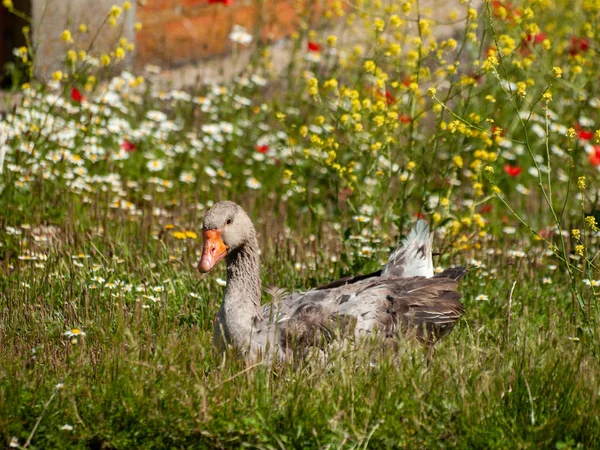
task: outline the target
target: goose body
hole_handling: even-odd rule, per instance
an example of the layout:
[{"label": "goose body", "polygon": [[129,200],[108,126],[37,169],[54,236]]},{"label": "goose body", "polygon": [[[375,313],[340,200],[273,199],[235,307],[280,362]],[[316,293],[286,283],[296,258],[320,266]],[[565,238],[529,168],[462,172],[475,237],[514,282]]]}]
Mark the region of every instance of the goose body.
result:
[{"label": "goose body", "polygon": [[230,345],[251,359],[268,358],[285,359],[314,347],[321,347],[337,339],[355,339],[364,336],[377,335],[394,342],[406,335],[412,335],[430,345],[449,332],[464,312],[457,289],[459,280],[467,273],[464,268],[452,268],[434,276],[431,251],[432,237],[426,222],[422,220],[418,222],[399,248],[393,252],[382,270],[366,275],[344,278],[310,291],[278,296],[272,304],[260,306],[261,290],[259,253],[255,230],[250,219],[240,205],[225,200],[215,204],[206,214],[203,224],[204,245],[199,267],[200,272],[208,272],[223,258],[227,262],[227,284],[224,297],[215,321],[215,342],[220,348]]}]

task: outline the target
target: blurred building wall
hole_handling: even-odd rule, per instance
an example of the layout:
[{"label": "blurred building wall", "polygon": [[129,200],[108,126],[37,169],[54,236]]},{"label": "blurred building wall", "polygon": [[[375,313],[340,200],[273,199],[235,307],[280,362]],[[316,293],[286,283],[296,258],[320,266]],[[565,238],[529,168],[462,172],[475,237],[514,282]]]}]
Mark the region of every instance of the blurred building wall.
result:
[{"label": "blurred building wall", "polygon": [[[291,0],[131,0],[131,10],[122,12],[116,27],[104,24],[101,32],[96,35],[96,31],[103,23],[113,5],[122,6],[124,0],[27,0],[32,3],[26,13],[31,15],[34,41],[36,48],[36,76],[47,79],[54,71],[62,68],[66,51],[70,48],[91,50],[91,54],[98,56],[115,50],[119,37],[124,36],[135,43],[136,50],[125,62],[139,67],[149,63],[169,67],[178,66],[212,56],[227,54],[235,45],[227,38],[235,25],[243,26],[250,33],[263,42],[268,43],[290,34],[298,25],[295,5],[299,2]],[[76,43],[71,47],[60,39],[64,29],[70,30]],[[4,47],[11,48],[23,44],[12,38],[4,41]],[[80,24],[85,24],[89,32],[83,33],[78,31]],[[4,10],[0,16],[1,21],[11,20]],[[135,30],[135,22],[143,24],[140,31]]]}]

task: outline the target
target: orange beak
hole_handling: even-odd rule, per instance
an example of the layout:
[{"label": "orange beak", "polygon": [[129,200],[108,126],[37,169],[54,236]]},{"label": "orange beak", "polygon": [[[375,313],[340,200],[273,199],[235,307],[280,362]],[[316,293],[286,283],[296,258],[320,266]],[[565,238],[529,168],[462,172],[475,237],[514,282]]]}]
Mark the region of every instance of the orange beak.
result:
[{"label": "orange beak", "polygon": [[203,273],[207,273],[222,259],[227,255],[228,247],[223,243],[220,230],[215,229],[213,230],[208,230],[203,232],[203,242],[204,240],[203,250],[200,262],[198,266],[198,270]]}]

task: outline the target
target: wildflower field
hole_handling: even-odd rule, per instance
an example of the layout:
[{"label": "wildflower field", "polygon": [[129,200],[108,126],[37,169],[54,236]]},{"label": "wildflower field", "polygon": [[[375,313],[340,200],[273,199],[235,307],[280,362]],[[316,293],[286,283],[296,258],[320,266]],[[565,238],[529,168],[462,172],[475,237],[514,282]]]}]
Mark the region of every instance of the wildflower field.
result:
[{"label": "wildflower field", "polygon": [[[600,441],[600,316],[598,311],[600,191],[600,2],[555,0],[459,2],[441,19],[418,0],[333,0],[322,5],[318,19],[311,12],[313,2],[298,2],[299,30],[287,40],[292,62],[284,68],[273,66],[270,49],[240,26],[230,35],[232,49],[253,48],[251,62],[235,80],[180,90],[159,89],[160,68],[149,66],[135,73],[120,69],[135,45],[122,38],[111,53],[101,54],[79,42],[97,31],[79,23],[61,33],[65,65],[44,82],[32,79],[35,47],[15,48],[23,78],[20,103],[0,119],[0,446],[43,449],[208,448],[597,448]],[[224,267],[204,277],[195,270],[201,250],[201,218],[213,202],[228,199],[242,204],[254,221],[260,240],[263,285],[303,291],[340,277],[377,270],[420,216],[433,227],[436,268],[464,265],[471,269],[460,287],[466,313],[429,360],[419,345],[409,341],[371,365],[343,353],[332,353],[325,366],[307,364],[252,365],[212,350],[212,323],[223,294]],[[103,27],[118,26],[130,10],[128,1],[109,10]],[[453,37],[439,37],[438,28],[453,25]],[[2,6],[22,16],[8,0]]]}]

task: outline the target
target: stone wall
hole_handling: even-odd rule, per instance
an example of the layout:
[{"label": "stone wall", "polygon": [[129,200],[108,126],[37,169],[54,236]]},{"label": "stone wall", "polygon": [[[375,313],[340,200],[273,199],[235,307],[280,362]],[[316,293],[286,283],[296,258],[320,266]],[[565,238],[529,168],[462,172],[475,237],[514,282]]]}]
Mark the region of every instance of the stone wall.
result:
[{"label": "stone wall", "polygon": [[205,57],[225,54],[235,45],[227,37],[235,25],[243,26],[251,34],[262,41],[270,42],[289,34],[297,27],[294,5],[291,0],[154,0],[150,0],[144,5],[138,6],[137,17],[144,27],[137,34],[136,44],[137,48],[136,63],[142,64],[151,63],[162,65],[175,65],[192,62]]},{"label": "stone wall", "polygon": [[[105,24],[100,34],[94,39],[95,33],[107,16],[112,4],[122,4],[113,0],[32,0],[33,37],[37,48],[36,61],[36,75],[43,78],[48,78],[53,71],[61,67],[65,55],[66,47],[61,38],[62,31],[66,29],[70,30],[79,47],[87,48],[93,40],[93,54],[100,54],[114,51],[116,42],[121,35],[130,40],[134,39],[135,7],[136,1],[131,1],[132,9],[125,14],[115,28]],[[90,32],[78,34],[77,30],[80,24],[85,24]]]},{"label": "stone wall", "polygon": [[[32,0],[31,13],[33,20],[34,41],[37,48],[36,75],[47,79],[53,71],[61,67],[66,49],[65,43],[60,40],[63,29],[70,29],[79,46],[85,48],[93,41],[92,53],[97,55],[114,51],[118,37],[123,35],[129,40],[135,40],[136,50],[130,62],[139,67],[149,63],[164,66],[175,66],[197,61],[203,58],[227,54],[236,45],[227,38],[235,25],[243,26],[258,40],[268,43],[288,35],[298,27],[298,21],[293,0],[137,0],[131,0],[132,9],[124,13],[115,28],[105,24],[101,33],[94,38],[95,32],[105,19],[112,5],[122,5],[123,0]],[[89,28],[89,33],[77,33],[80,24],[84,24]],[[134,26],[136,22],[142,23],[142,29],[136,33]]]}]

